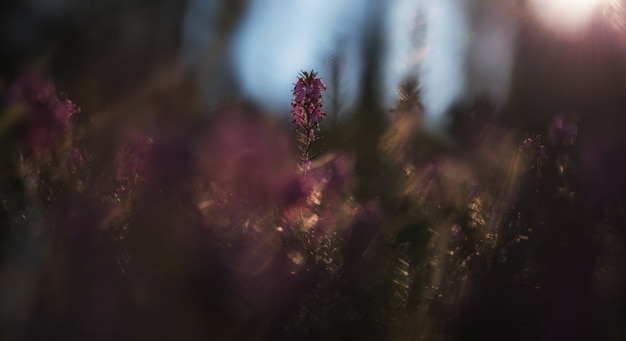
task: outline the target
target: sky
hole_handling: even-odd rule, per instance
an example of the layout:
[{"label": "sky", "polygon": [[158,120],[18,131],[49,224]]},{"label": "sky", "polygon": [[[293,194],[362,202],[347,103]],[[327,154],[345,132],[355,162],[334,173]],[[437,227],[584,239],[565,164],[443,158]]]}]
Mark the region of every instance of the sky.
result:
[{"label": "sky", "polygon": [[[286,108],[290,100],[292,84],[301,70],[316,69],[322,78],[329,76],[329,59],[336,54],[342,65],[341,81],[343,102],[349,105],[357,95],[358,87],[354,86],[362,77],[362,63],[359,46],[373,18],[382,19],[385,48],[383,59],[383,106],[392,107],[397,98],[396,91],[398,84],[408,77],[418,78],[422,87],[423,101],[430,121],[437,123],[452,104],[464,98],[468,88],[490,92],[496,101],[502,102],[506,99],[512,64],[515,27],[499,16],[495,9],[492,15],[485,15],[480,26],[472,24],[466,0],[391,0],[382,4],[371,0],[319,0],[315,1],[293,0],[251,0],[242,25],[236,34],[233,49],[237,73],[244,93],[271,109],[278,110]],[[489,49],[489,56],[486,62],[480,56]],[[469,45],[479,45],[480,49],[469,50]],[[469,51],[475,55],[468,59]],[[474,78],[467,80],[469,73]]]},{"label": "sky", "polygon": [[[445,112],[455,103],[469,99],[478,92],[487,94],[499,105],[505,104],[510,94],[520,25],[519,0],[331,0],[189,0],[183,5],[180,56],[182,62],[198,69],[198,74],[206,73],[207,99],[224,95],[224,89],[235,89],[234,93],[246,97],[277,113],[288,113],[292,87],[299,72],[315,69],[329,86],[333,61],[340,65],[339,84],[343,107],[348,107],[357,99],[363,74],[363,43],[373,24],[382,23],[383,42],[381,83],[383,107],[392,108],[397,98],[396,89],[400,82],[409,77],[418,78],[428,121],[437,124],[445,121]],[[4,42],[12,53],[26,44],[41,45],[48,30],[44,23],[52,20],[68,21],[81,19],[81,9],[107,7],[98,2],[84,2],[77,0],[57,0],[45,2],[45,6],[34,0],[23,0],[31,13],[30,17],[21,12],[1,13]],[[618,0],[527,0],[525,12],[533,16],[537,24],[565,40],[577,39],[592,22],[593,16]],[[120,28],[132,46],[140,46],[143,38],[162,33],[139,31],[135,38],[131,32],[137,18],[130,13],[125,16],[118,14],[118,21],[103,19],[103,13],[89,17],[119,28],[121,17],[127,27]],[[233,6],[241,8],[241,17],[226,31],[219,25],[225,8]],[[161,15],[177,16],[172,10],[178,2],[162,0]],[[91,33],[98,33],[98,25],[93,25]],[[207,65],[212,63],[213,70],[207,70]],[[135,5],[127,4],[132,12]],[[133,53],[119,50],[118,54]]]}]

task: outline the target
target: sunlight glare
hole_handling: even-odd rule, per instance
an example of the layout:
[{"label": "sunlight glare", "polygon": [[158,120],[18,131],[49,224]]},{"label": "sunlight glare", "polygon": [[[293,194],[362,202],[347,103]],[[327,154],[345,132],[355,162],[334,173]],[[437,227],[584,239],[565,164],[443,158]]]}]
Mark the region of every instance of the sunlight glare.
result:
[{"label": "sunlight glare", "polygon": [[530,6],[535,15],[542,24],[547,28],[559,33],[566,34],[578,34],[588,26],[592,20],[594,15],[601,6],[607,4],[608,0],[530,0]]}]

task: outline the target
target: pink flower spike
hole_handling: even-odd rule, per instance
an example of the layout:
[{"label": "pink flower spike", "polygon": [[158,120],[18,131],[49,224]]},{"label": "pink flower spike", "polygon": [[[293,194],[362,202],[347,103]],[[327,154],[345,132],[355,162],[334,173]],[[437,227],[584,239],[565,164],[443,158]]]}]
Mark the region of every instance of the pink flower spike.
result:
[{"label": "pink flower spike", "polygon": [[[292,108],[292,120],[295,125],[295,129],[298,135],[298,140],[301,145],[302,154],[301,158],[305,165],[310,158],[309,154],[311,146],[318,138],[315,135],[316,130],[319,131],[320,123],[325,117],[325,113],[322,109],[322,92],[326,87],[321,79],[316,77],[318,73],[312,72],[302,72],[294,85],[293,92],[294,97],[291,103]],[[307,169],[306,165],[303,169]]]}]

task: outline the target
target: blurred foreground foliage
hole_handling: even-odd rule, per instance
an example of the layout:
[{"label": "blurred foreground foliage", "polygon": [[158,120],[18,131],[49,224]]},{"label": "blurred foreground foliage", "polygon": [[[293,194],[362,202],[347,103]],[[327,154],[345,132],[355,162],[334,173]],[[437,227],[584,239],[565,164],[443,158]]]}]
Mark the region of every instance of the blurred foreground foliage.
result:
[{"label": "blurred foreground foliage", "polygon": [[585,132],[574,116],[557,115],[551,123],[534,131],[521,132],[500,121],[488,99],[481,95],[472,103],[452,110],[449,134],[433,133],[423,128],[423,111],[416,82],[402,83],[397,107],[387,114],[372,105],[359,108],[372,111],[344,118],[324,131],[324,151],[304,174],[299,169],[294,132],[284,123],[248,104],[228,103],[207,113],[188,105],[189,114],[171,117],[183,95],[176,87],[157,87],[144,99],[106,112],[92,113],[81,110],[36,73],[15,80],[3,95],[0,212],[2,253],[0,277],[3,335],[6,339],[77,338],[100,339],[120,338],[315,339],[541,339],[598,335],[609,337],[621,333],[624,279],[620,264],[624,252],[622,191],[602,185],[604,167],[585,165],[587,158],[598,158],[596,142],[579,143]]},{"label": "blurred foreground foliage", "polygon": [[[167,67],[177,54],[182,5],[164,1],[176,15],[159,17],[158,6],[142,1],[118,2],[91,4],[90,16],[77,16],[64,25],[50,27],[50,34],[75,35],[59,41],[52,59],[53,78],[69,86],[57,89],[40,71],[17,72],[15,66],[25,56],[11,53],[0,87],[0,339],[282,339],[483,340],[623,339],[626,334],[624,195],[626,191],[621,87],[604,87],[601,63],[594,64],[594,89],[567,100],[565,113],[555,109],[562,103],[529,86],[536,76],[517,70],[519,87],[508,108],[498,108],[484,95],[451,109],[446,129],[437,133],[425,128],[418,83],[407,81],[398,88],[399,101],[391,111],[378,101],[382,40],[373,31],[362,52],[366,57],[360,98],[352,108],[341,107],[340,89],[330,89],[332,104],[313,154],[320,152],[305,176],[297,168],[296,137],[289,124],[245,101],[233,100],[205,109],[197,75],[178,67]],[[246,1],[224,8],[218,29],[229,33]],[[124,28],[157,27],[159,40],[124,34]],[[140,14],[139,24],[119,13],[128,5]],[[92,19],[91,30],[77,30]],[[553,83],[567,84],[565,73]],[[110,19],[128,26],[102,24]],[[225,42],[219,41],[212,47],[219,52]]]}]

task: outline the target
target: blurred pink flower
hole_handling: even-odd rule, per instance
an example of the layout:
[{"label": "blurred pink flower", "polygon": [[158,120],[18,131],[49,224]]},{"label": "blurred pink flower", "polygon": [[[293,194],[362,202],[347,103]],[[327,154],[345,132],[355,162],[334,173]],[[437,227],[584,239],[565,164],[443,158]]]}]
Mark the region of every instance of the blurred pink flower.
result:
[{"label": "blurred pink flower", "polygon": [[209,137],[200,157],[202,172],[206,174],[215,188],[219,188],[219,192],[223,194],[223,199],[231,204],[236,211],[240,212],[248,210],[252,211],[265,209],[274,205],[279,205],[290,199],[298,190],[293,188],[296,175],[293,168],[292,153],[287,137],[280,131],[280,127],[262,118],[251,118],[225,117],[216,120],[209,133]]},{"label": "blurred pink flower", "polygon": [[26,141],[36,155],[40,156],[49,153],[59,141],[68,135],[70,130],[69,118],[81,111],[73,102],[68,99],[62,101],[57,98],[55,86],[53,82],[41,78],[33,74],[27,73],[17,78],[10,88],[10,96],[9,100],[11,104],[19,106],[23,108],[28,126],[26,137]]}]

